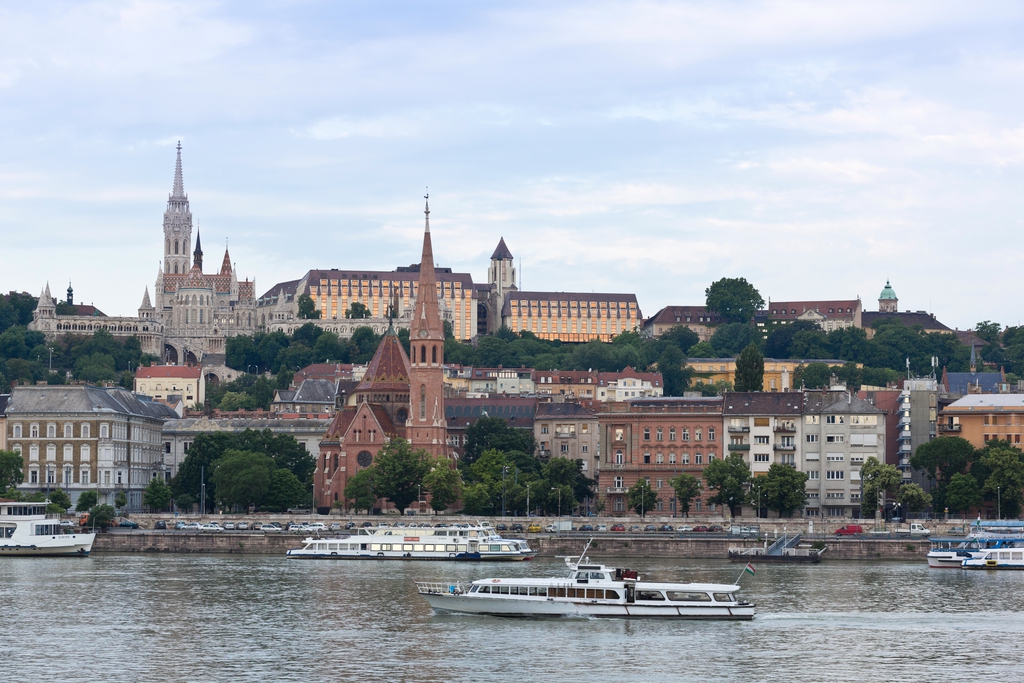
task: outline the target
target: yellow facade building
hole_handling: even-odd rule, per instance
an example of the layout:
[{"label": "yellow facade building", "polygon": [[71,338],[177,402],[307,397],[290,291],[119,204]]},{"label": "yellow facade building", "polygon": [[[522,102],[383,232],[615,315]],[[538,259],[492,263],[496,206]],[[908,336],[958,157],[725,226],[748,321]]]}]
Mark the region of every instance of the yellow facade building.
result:
[{"label": "yellow facade building", "polygon": [[[797,368],[812,363],[823,363],[830,366],[844,366],[846,361],[831,359],[776,359],[764,358],[763,392],[788,391],[793,389],[793,377]],[[702,380],[706,384],[725,381],[735,386],[736,358],[692,358],[687,360],[687,366],[693,370],[692,384]],[[864,367],[861,363],[856,367]]]},{"label": "yellow facade building", "polygon": [[593,340],[609,342],[617,335],[638,329],[643,319],[635,295],[627,294],[577,293],[512,291],[506,294],[502,311],[502,323],[514,332],[528,331],[545,340],[560,340],[564,342],[587,342]]}]

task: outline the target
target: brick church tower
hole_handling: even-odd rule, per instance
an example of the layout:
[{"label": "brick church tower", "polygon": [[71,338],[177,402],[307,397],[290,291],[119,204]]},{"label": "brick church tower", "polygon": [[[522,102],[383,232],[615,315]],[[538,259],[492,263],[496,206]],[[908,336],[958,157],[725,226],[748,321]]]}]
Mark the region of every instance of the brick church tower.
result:
[{"label": "brick church tower", "polygon": [[418,293],[410,329],[410,407],[406,430],[406,437],[414,448],[422,448],[435,456],[447,456],[448,452],[443,393],[443,374],[444,330],[440,314],[429,225],[429,205],[428,200],[425,206],[425,229],[419,274]]}]

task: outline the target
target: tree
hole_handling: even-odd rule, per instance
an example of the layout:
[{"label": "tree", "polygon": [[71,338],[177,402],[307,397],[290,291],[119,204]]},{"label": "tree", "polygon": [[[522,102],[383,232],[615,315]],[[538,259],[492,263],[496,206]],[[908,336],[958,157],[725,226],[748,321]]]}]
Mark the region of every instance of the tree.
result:
[{"label": "tree", "polygon": [[294,473],[284,468],[279,467],[272,472],[268,489],[263,498],[262,509],[279,512],[301,505],[307,494],[306,488]]},{"label": "tree", "polygon": [[239,393],[228,391],[222,397],[218,406],[221,411],[254,410],[257,408],[257,403],[254,397],[247,393]]},{"label": "tree", "polygon": [[916,513],[920,512],[930,505],[932,501],[932,496],[923,490],[920,485],[913,483],[904,483],[900,488],[897,496],[897,500],[907,511]]},{"label": "tree", "polygon": [[458,500],[461,494],[462,484],[461,476],[458,469],[452,467],[447,458],[439,457],[430,464],[430,468],[424,476],[422,485],[430,493],[431,499],[430,504],[433,510],[440,512],[447,509]]},{"label": "tree", "polygon": [[701,341],[690,348],[687,352],[688,357],[693,358],[713,358],[717,356],[717,354],[713,346],[708,341]]},{"label": "tree", "polygon": [[483,483],[478,482],[465,485],[462,494],[463,508],[462,513],[469,515],[481,515],[493,513],[494,506],[493,499],[489,490]]},{"label": "tree", "polygon": [[[776,511],[780,517],[789,517],[793,511],[800,509],[805,505],[807,499],[806,484],[808,477],[806,473],[798,471],[792,466],[774,462],[770,467],[767,474],[762,478],[756,480],[760,485],[760,500],[768,509]],[[752,490],[750,497],[754,498]]]},{"label": "tree", "polygon": [[377,498],[374,492],[373,482],[374,468],[370,467],[361,470],[347,481],[344,491],[345,501],[352,501],[352,506],[355,511],[365,510],[369,513],[374,508]]},{"label": "tree", "polygon": [[190,494],[185,493],[178,496],[174,499],[176,508],[186,512],[190,511],[196,503],[195,498]]},{"label": "tree", "polygon": [[755,312],[763,307],[765,302],[756,288],[743,278],[724,278],[713,283],[706,290],[706,309],[718,313],[727,323],[747,323],[751,321]]},{"label": "tree", "polygon": [[742,352],[736,361],[735,388],[737,392],[758,392],[763,391],[764,358],[756,344],[750,343]]},{"label": "tree", "polygon": [[945,505],[953,512],[959,512],[966,516],[970,509],[981,504],[982,500],[981,490],[976,479],[968,474],[956,474],[951,477],[945,491]]},{"label": "tree", "polygon": [[127,505],[128,501],[127,495],[124,490],[119,490],[115,496],[115,508],[119,509],[123,509]]},{"label": "tree", "polygon": [[221,459],[216,462],[211,481],[216,487],[217,500],[225,505],[242,508],[252,505],[259,505],[269,488],[272,472],[275,468],[273,460],[264,454],[231,449],[225,452]]},{"label": "tree", "polygon": [[70,508],[72,504],[69,496],[63,489],[56,489],[49,492],[49,502],[63,514]]},{"label": "tree", "polygon": [[670,485],[674,490],[676,498],[677,510],[684,516],[688,517],[692,501],[700,495],[701,489],[701,481],[689,473],[683,473],[670,480]]},{"label": "tree", "polygon": [[714,357],[734,357],[741,353],[743,349],[752,343],[760,344],[760,333],[757,328],[748,323],[730,323],[718,326],[711,338],[710,343],[714,350]]},{"label": "tree", "polygon": [[298,317],[302,319],[318,319],[321,317],[321,313],[316,307],[310,295],[306,294],[301,294],[298,298]]},{"label": "tree", "polygon": [[532,455],[536,449],[536,442],[531,430],[515,427],[511,427],[505,419],[500,417],[482,417],[465,429],[466,444],[461,466],[470,466],[484,451],[492,449],[507,452],[517,451]]},{"label": "tree", "polygon": [[75,509],[78,512],[88,512],[98,504],[98,497],[95,490],[86,490],[81,493],[76,504]]},{"label": "tree", "polygon": [[749,481],[751,475],[749,466],[740,453],[731,453],[721,459],[715,459],[708,463],[704,470],[704,480],[706,488],[716,493],[707,500],[713,504],[718,504],[730,507],[730,512],[734,514],[734,508],[742,503],[745,497],[744,488]]},{"label": "tree", "polygon": [[895,466],[881,463],[876,457],[870,457],[861,468],[862,492],[862,512],[865,516],[874,514],[879,508],[879,493],[891,495],[896,492],[902,481],[902,474]]},{"label": "tree", "polygon": [[23,461],[21,455],[14,451],[0,450],[0,493],[11,487],[23,482]]},{"label": "tree", "polygon": [[143,494],[143,504],[149,507],[153,511],[162,511],[169,507],[172,496],[172,492],[170,487],[161,476],[153,478],[147,486]]},{"label": "tree", "polygon": [[930,479],[939,483],[940,488],[944,488],[955,475],[965,473],[975,457],[975,448],[969,441],[960,437],[948,437],[942,436],[920,445],[910,460],[911,466],[916,469],[925,471]]},{"label": "tree", "polygon": [[215,462],[229,449],[236,446],[235,436],[227,433],[204,433],[197,436],[189,448],[186,456],[179,466],[178,473],[172,480],[172,491],[179,502],[183,494],[190,494],[195,502],[200,499],[203,484],[206,484],[207,511],[212,508],[213,503],[216,499],[216,485],[211,480]]},{"label": "tree", "polygon": [[345,317],[349,319],[365,319],[371,317],[371,312],[365,305],[359,302],[353,302],[345,313]]},{"label": "tree", "polygon": [[983,491],[992,499],[996,499],[1000,517],[1016,518],[1020,513],[1024,483],[1024,453],[1005,442],[990,442],[979,461],[989,469],[990,473],[983,487]]},{"label": "tree", "polygon": [[403,515],[405,510],[418,497],[420,486],[433,461],[425,449],[413,450],[408,441],[400,438],[393,438],[379,452],[374,463],[374,489],[377,496],[388,499]]},{"label": "tree", "polygon": [[628,505],[642,517],[656,505],[658,499],[658,495],[651,487],[649,483],[645,478],[641,477],[628,491],[627,496]]},{"label": "tree", "polygon": [[663,378],[663,392],[665,396],[682,396],[689,384],[689,370],[685,367],[685,357],[682,352],[677,346],[672,345],[666,347],[658,360],[658,369],[661,373]]},{"label": "tree", "polygon": [[89,526],[103,528],[108,527],[110,523],[116,515],[114,507],[105,504],[98,505],[92,508],[89,513]]}]

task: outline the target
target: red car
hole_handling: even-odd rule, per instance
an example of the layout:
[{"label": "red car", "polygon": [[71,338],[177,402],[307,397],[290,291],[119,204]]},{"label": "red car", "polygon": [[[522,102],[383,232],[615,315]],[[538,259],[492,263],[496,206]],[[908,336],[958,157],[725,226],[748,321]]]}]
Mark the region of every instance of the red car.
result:
[{"label": "red car", "polygon": [[610,531],[615,532],[623,532],[626,530],[624,525],[622,524],[615,524],[610,527]]},{"label": "red car", "polygon": [[708,526],[700,525],[693,527],[693,532],[709,532],[710,530]]},{"label": "red car", "polygon": [[836,529],[835,533],[837,536],[846,535],[855,535],[863,533],[863,527],[859,525],[846,525]]}]

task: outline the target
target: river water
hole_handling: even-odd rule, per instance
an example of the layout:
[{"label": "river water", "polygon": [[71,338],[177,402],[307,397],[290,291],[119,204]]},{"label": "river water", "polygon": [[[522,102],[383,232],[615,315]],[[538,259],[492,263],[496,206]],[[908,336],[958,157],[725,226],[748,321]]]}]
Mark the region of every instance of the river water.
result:
[{"label": "river water", "polygon": [[[435,615],[415,592],[413,580],[563,574],[562,561],[546,559],[514,564],[460,564],[443,562],[297,561],[265,556],[97,555],[83,559],[4,559],[0,564],[0,675],[4,681],[514,681],[617,681],[918,681],[948,679],[979,681],[1019,681],[1024,618],[1024,573],[929,569],[924,562],[826,562],[817,566],[759,565],[756,576],[743,577],[741,595],[759,605],[753,622],[504,619],[489,617]],[[650,579],[734,582],[741,568],[726,561],[643,559],[629,563]]]}]

